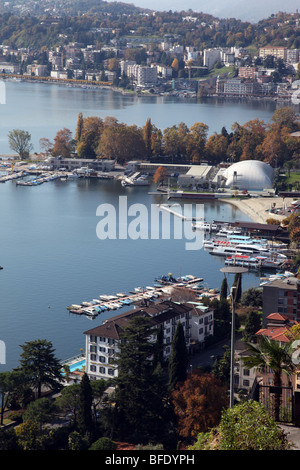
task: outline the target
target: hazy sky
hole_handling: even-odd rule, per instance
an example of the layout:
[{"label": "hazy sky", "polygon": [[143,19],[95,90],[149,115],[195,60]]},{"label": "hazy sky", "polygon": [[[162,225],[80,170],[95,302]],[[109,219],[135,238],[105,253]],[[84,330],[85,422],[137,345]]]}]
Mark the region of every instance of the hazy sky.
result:
[{"label": "hazy sky", "polygon": [[255,22],[268,17],[273,13],[277,13],[279,11],[283,11],[289,13],[295,12],[298,7],[300,12],[300,4],[299,0],[287,0],[285,1],[279,0],[197,0],[129,0],[124,3],[132,3],[136,6],[147,8],[158,11],[169,11],[167,10],[178,11],[191,9],[194,11],[208,13],[220,18],[227,18],[234,17],[246,21]]}]

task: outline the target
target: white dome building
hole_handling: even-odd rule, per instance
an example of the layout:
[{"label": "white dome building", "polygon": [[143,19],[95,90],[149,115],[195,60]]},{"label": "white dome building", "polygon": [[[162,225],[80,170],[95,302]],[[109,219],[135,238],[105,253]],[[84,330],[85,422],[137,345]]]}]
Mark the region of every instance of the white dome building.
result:
[{"label": "white dome building", "polygon": [[273,185],[274,175],[274,169],[269,164],[256,160],[248,160],[242,161],[233,164],[224,171],[223,176],[225,180],[225,187],[233,187],[242,190],[258,190],[271,189]]}]

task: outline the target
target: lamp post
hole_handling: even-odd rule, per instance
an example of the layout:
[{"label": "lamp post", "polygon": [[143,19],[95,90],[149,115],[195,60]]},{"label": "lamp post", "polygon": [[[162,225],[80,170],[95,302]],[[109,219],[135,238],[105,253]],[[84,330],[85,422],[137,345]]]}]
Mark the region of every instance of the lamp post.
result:
[{"label": "lamp post", "polygon": [[234,403],[234,356],[235,334],[235,307],[236,293],[238,289],[239,284],[241,281],[241,277],[242,273],[248,272],[248,269],[246,268],[235,266],[230,267],[225,267],[220,269],[221,272],[229,274],[238,274],[238,282],[236,286],[232,286],[230,292],[232,312],[231,331],[231,348],[230,371],[230,407],[233,407]]}]

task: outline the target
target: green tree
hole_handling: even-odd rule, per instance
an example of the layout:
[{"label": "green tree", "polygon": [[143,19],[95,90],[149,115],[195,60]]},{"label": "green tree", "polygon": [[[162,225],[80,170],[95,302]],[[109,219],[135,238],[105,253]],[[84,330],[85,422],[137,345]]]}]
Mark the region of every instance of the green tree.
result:
[{"label": "green tree", "polygon": [[164,344],[163,339],[164,337],[163,328],[161,324],[158,328],[156,342],[154,346],[153,359],[153,370],[154,368],[154,371],[159,364],[162,368],[164,365]]},{"label": "green tree", "polygon": [[243,331],[243,337],[244,341],[249,342],[256,342],[256,337],[255,335],[262,325],[261,317],[258,313],[254,311],[250,311],[247,317],[244,330]]},{"label": "green tree", "polygon": [[29,404],[23,416],[23,422],[28,421],[35,422],[39,424],[41,430],[43,425],[52,421],[57,411],[57,407],[54,402],[47,398],[43,397]]},{"label": "green tree", "polygon": [[14,371],[10,372],[4,372],[0,373],[0,391],[1,413],[1,419],[0,424],[3,425],[4,412],[8,405],[13,394],[25,381],[23,373],[19,371]]},{"label": "green tree", "polygon": [[226,300],[228,295],[228,287],[227,278],[225,277],[222,282],[222,283],[220,291],[220,301]]},{"label": "green tree", "polygon": [[57,390],[61,388],[60,381],[62,380],[61,365],[57,358],[55,357],[52,343],[45,340],[38,340],[40,339],[28,342],[21,346],[23,350],[20,356],[21,357],[20,362],[21,369],[27,378],[28,382],[37,392],[37,398],[41,398],[42,386],[48,387],[52,390]]},{"label": "green tree", "polygon": [[227,385],[228,386],[229,386],[230,376],[230,370],[231,366],[230,363],[231,354],[230,349],[228,346],[224,346],[224,353],[222,357],[216,359],[214,363],[212,368],[212,372],[222,383]]},{"label": "green tree", "polygon": [[[274,386],[280,388],[282,385],[282,375],[283,373],[289,376],[293,373],[295,366],[292,361],[292,343],[286,343],[282,344],[265,336],[262,336],[257,344],[247,343],[247,348],[250,356],[243,356],[243,362],[246,367],[251,368],[255,367],[259,370],[264,371],[273,370],[273,380]],[[274,393],[274,413],[275,421],[279,421],[280,409],[280,393]]]},{"label": "green tree", "polygon": [[165,414],[165,408],[167,401],[167,390],[166,379],[163,383],[164,376],[156,368],[154,372],[151,359],[154,351],[154,344],[150,336],[156,333],[150,317],[137,316],[132,318],[122,332],[119,344],[119,351],[116,361],[118,368],[118,375],[116,379],[115,404],[115,413],[114,417],[119,436],[123,439],[130,439],[136,442],[144,443],[150,440],[161,442],[161,436],[168,432],[168,424]]},{"label": "green tree", "polygon": [[171,352],[169,360],[169,389],[172,390],[176,387],[177,384],[185,381],[187,377],[188,361],[188,353],[185,338],[183,326],[180,321],[177,325],[175,333],[173,338]]},{"label": "green tree", "polygon": [[83,436],[87,435],[91,437],[93,429],[92,410],[92,405],[93,399],[92,390],[88,376],[85,372],[80,383],[79,395],[78,412],[77,421],[79,433]]},{"label": "green tree", "polygon": [[149,119],[148,117],[145,125],[143,129],[143,136],[145,144],[146,152],[146,158],[149,159],[150,159],[152,154],[151,143],[152,126],[150,117]]},{"label": "green tree", "polygon": [[250,287],[242,293],[241,299],[241,303],[243,306],[247,306],[256,307],[258,308],[262,306],[262,290],[257,288]]},{"label": "green tree", "polygon": [[60,395],[57,399],[57,404],[61,411],[67,415],[72,415],[72,420],[75,427],[77,426],[77,416],[78,412],[79,404],[80,384],[76,383],[63,388],[61,391]]},{"label": "green tree", "polygon": [[117,444],[113,441],[110,439],[106,437],[102,437],[93,443],[89,449],[90,450],[112,450],[116,450],[117,446]]},{"label": "green tree", "polygon": [[229,450],[233,451],[248,450],[252,451],[261,450],[287,450],[291,447],[284,432],[268,414],[262,404],[250,400],[244,403],[225,410],[222,414],[220,425],[210,433],[202,433],[198,435],[197,442],[192,446],[188,450]]},{"label": "green tree", "polygon": [[29,154],[33,147],[32,148],[31,140],[31,136],[29,132],[22,130],[18,129],[14,129],[8,133],[9,146],[13,151],[17,152],[21,159],[25,159],[29,157]]}]

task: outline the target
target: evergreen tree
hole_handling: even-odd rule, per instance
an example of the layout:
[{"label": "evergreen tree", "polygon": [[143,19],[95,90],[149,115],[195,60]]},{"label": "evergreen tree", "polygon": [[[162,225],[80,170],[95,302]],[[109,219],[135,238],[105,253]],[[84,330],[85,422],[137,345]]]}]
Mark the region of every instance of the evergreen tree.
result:
[{"label": "evergreen tree", "polygon": [[21,368],[27,378],[30,385],[37,389],[37,397],[40,398],[43,385],[53,390],[57,390],[61,387],[60,382],[62,378],[61,371],[61,365],[54,355],[54,350],[51,342],[47,342],[44,338],[44,340],[35,340],[30,342],[26,342],[22,347],[23,351],[20,362]]},{"label": "evergreen tree", "polygon": [[79,399],[78,414],[77,416],[78,428],[81,435],[83,436],[87,435],[91,435],[93,428],[92,411],[92,407],[93,397],[92,390],[88,376],[85,372],[80,383]]},{"label": "evergreen tree", "polygon": [[143,136],[145,144],[146,150],[146,155],[147,159],[150,159],[152,151],[151,150],[151,141],[152,127],[151,120],[152,119],[148,118],[144,127],[143,132]]},{"label": "evergreen tree", "polygon": [[241,276],[238,272],[235,276],[233,284],[234,287],[238,287],[237,288],[235,295],[235,302],[240,302],[242,294],[242,281]]},{"label": "evergreen tree", "polygon": [[164,365],[164,353],[163,332],[163,328],[161,324],[158,328],[157,333],[157,337],[156,342],[154,347],[153,360],[153,370],[154,368],[154,371],[159,364],[162,368]]},{"label": "evergreen tree", "polygon": [[169,389],[172,390],[174,389],[177,383],[180,383],[185,381],[187,377],[188,359],[188,353],[185,340],[183,325],[179,322],[176,329],[174,337],[173,337],[171,354],[169,360]]},{"label": "evergreen tree", "polygon": [[133,317],[123,331],[119,345],[119,352],[116,361],[118,368],[118,376],[116,380],[116,385],[114,415],[116,431],[119,438],[126,439],[141,443],[146,443],[150,440],[156,440],[160,442],[161,437],[164,433],[163,428],[167,429],[167,422],[164,418],[165,406],[167,391],[167,385],[163,383],[163,376],[159,365],[154,372],[151,359],[154,351],[154,344],[151,338],[153,331],[150,317]]},{"label": "evergreen tree", "polygon": [[227,278],[225,277],[222,282],[220,293],[220,301],[226,300],[227,299],[228,291],[228,287]]},{"label": "evergreen tree", "polygon": [[261,317],[257,312],[253,311],[251,311],[248,315],[246,321],[245,328],[243,332],[243,337],[244,341],[251,342],[255,342],[256,337],[255,335],[257,331],[261,328]]}]

